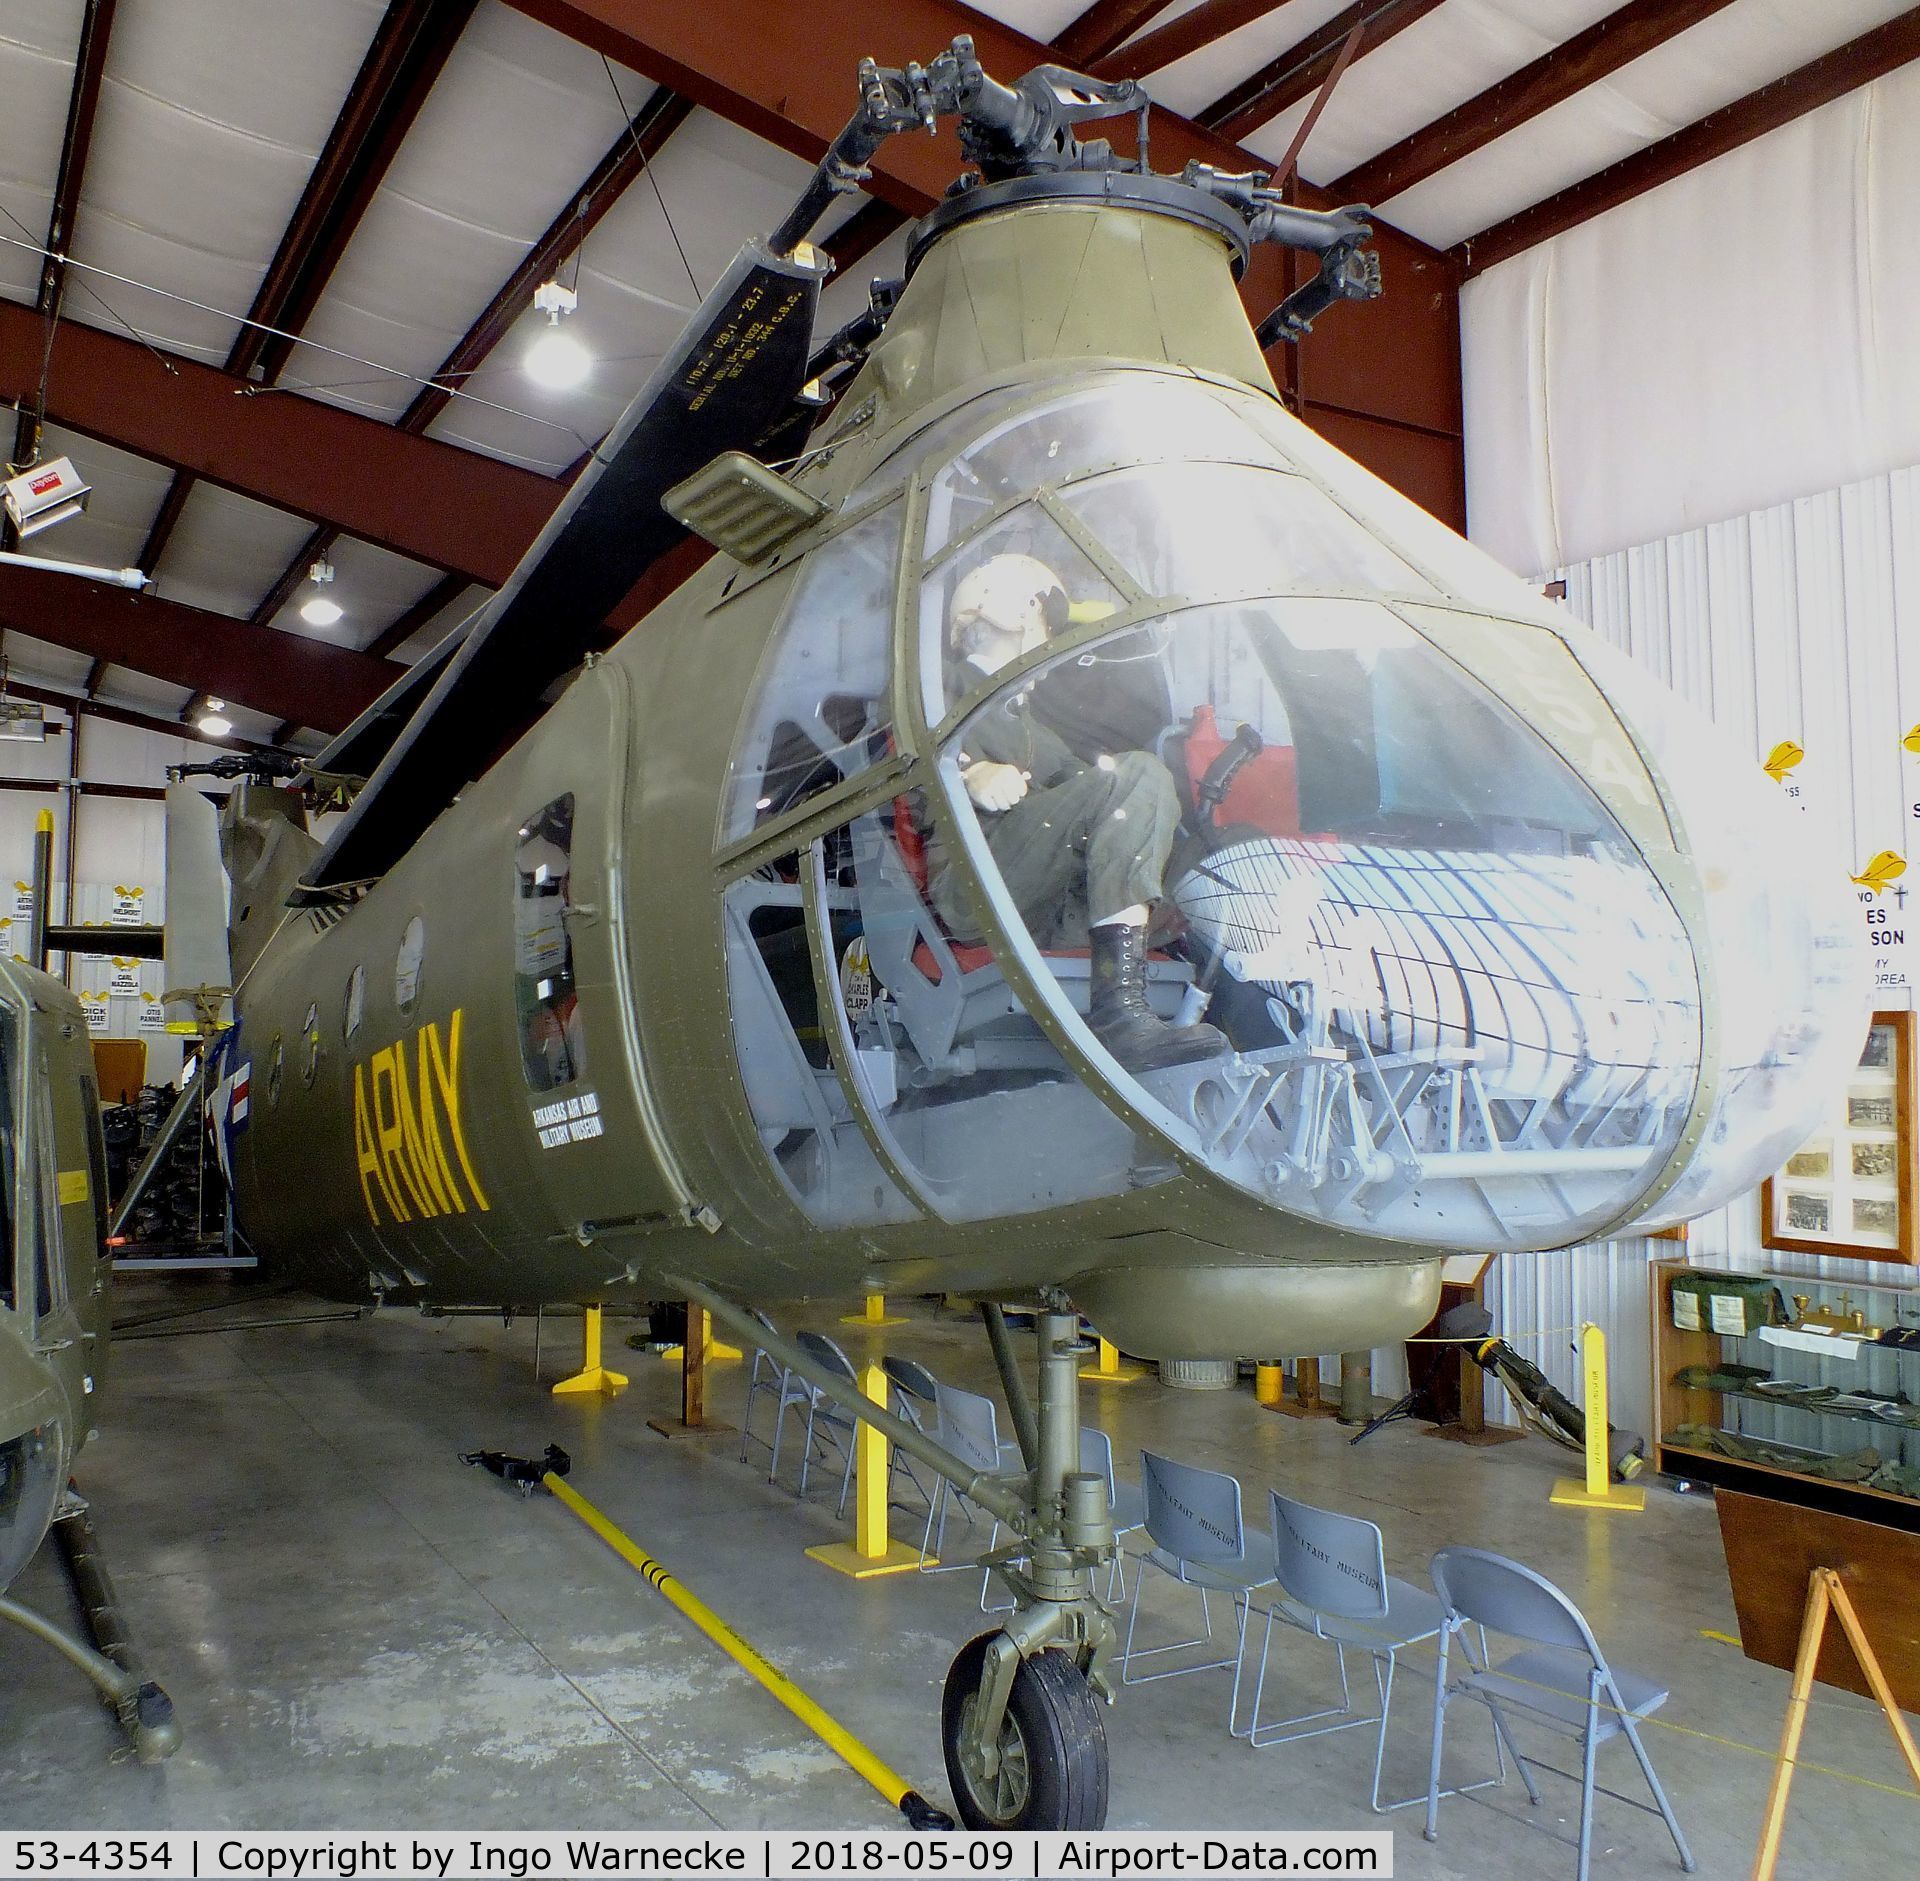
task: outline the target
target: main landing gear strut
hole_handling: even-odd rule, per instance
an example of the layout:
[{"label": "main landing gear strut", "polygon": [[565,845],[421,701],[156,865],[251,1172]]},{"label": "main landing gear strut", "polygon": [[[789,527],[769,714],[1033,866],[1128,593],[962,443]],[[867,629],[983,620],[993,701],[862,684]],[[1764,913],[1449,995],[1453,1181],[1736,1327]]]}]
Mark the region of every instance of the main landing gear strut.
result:
[{"label": "main landing gear strut", "polygon": [[983,1559],[1012,1590],[1016,1608],[1000,1630],[980,1635],[960,1650],[948,1673],[942,1703],[942,1744],[958,1814],[969,1829],[1077,1830],[1104,1826],[1108,1797],[1108,1755],[1100,1704],[1115,1696],[1108,1669],[1118,1640],[1112,1614],[1095,1594],[1096,1575],[1110,1564],[1116,1547],[1105,1479],[1079,1469],[1079,1322],[1061,1294],[1049,1290],[1035,1319],[1039,1347],[1038,1392],[1031,1400],[997,1307],[982,1308],[1025,1465],[1025,1477],[975,1471],[927,1435],[882,1408],[727,1300],[695,1282],[675,1280],[673,1287],[827,1394],[840,1408],[867,1421],[1013,1532],[1013,1542]]}]

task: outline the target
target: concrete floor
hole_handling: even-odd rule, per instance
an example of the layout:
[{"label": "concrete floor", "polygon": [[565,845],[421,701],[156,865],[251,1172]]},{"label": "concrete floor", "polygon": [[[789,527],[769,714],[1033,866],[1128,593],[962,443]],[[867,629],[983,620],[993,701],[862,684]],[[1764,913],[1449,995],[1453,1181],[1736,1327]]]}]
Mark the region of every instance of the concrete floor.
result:
[{"label": "concrete floor", "polygon": [[[524,1502],[455,1454],[481,1445],[534,1454],[550,1439],[572,1451],[577,1485],[920,1788],[946,1801],[936,1721],[942,1676],[956,1646],[984,1626],[970,1574],[854,1583],[805,1559],[804,1547],[840,1536],[825,1477],[806,1505],[737,1461],[737,1440],[662,1441],[645,1422],[678,1406],[676,1367],[639,1351],[613,1355],[635,1382],[616,1402],[553,1398],[545,1387],[577,1348],[577,1325],[548,1326],[546,1383],[534,1379],[530,1321],[428,1320],[396,1310],[363,1322],[120,1342],[107,1423],[79,1470],[135,1633],[184,1720],[186,1747],[160,1770],[135,1766],[77,1676],[17,1632],[0,1631],[0,1823],[8,1827],[898,1827],[894,1813],[548,1497]],[[1459,1541],[1515,1552],[1568,1590],[1619,1663],[1667,1676],[1675,1694],[1649,1744],[1708,1877],[1748,1871],[1769,1765],[1695,1732],[1772,1745],[1788,1679],[1701,1635],[1735,1626],[1711,1503],[1655,1488],[1638,1518],[1550,1510],[1546,1492],[1571,1459],[1541,1440],[1471,1451],[1398,1424],[1353,1451],[1339,1426],[1264,1413],[1246,1393],[1177,1393],[1150,1383],[1089,1389],[1089,1414],[1111,1430],[1124,1472],[1141,1443],[1241,1475],[1254,1521],[1269,1483],[1379,1521],[1392,1571],[1420,1582],[1433,1547]],[[1224,1735],[1225,1673],[1129,1689],[1109,1716],[1113,1827],[1368,1827],[1365,1731],[1256,1752]],[[1912,1799],[1805,1771],[1796,1786],[1783,1872],[1878,1877],[1906,1871],[1920,1817]],[[1438,1845],[1423,1843],[1416,1810],[1390,1816],[1401,1877],[1571,1874],[1572,1856],[1469,1801],[1444,1805]],[[1810,1759],[1898,1786],[1902,1774],[1881,1719],[1865,1701],[1821,1687],[1805,1750]],[[855,1353],[884,1339],[956,1383],[983,1384],[991,1370],[973,1321],[917,1310],[912,1324],[875,1336],[813,1314]],[[1595,1873],[1637,1877],[1679,1872],[1658,1819],[1601,1801]],[[1404,1676],[1387,1769],[1393,1795],[1424,1782],[1428,1659],[1415,1657]],[[1274,1649],[1280,1703],[1304,1710],[1333,1674],[1317,1647],[1288,1635]],[[180,1282],[129,1294],[122,1316],[220,1296]],[[48,1611],[62,1595],[45,1551],[13,1591]],[[743,1367],[713,1369],[715,1414],[738,1423]],[[1602,1781],[1632,1793],[1637,1774],[1620,1743],[1602,1750]],[[1170,1627],[1190,1614],[1163,1582],[1144,1611]],[[228,1316],[318,1311],[294,1299],[242,1300]],[[1568,1827],[1573,1790],[1547,1779],[1543,1816]],[[1458,1741],[1469,1762],[1485,1752],[1485,1722],[1463,1713]]]}]

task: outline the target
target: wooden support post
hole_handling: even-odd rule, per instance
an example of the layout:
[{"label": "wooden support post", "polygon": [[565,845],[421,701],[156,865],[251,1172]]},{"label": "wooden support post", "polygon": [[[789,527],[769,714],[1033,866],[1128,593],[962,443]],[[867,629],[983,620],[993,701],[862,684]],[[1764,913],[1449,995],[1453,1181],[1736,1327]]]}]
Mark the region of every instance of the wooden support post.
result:
[{"label": "wooden support post", "polygon": [[[806,1549],[807,1556],[858,1580],[913,1570],[922,1563],[918,1548],[891,1540],[888,1530],[889,1445],[882,1432],[864,1419],[858,1422],[854,1436],[856,1524],[855,1541],[820,1545]],[[862,1369],[861,1386],[864,1395],[874,1403],[885,1407],[890,1398],[890,1383],[881,1365],[870,1363]]]},{"label": "wooden support post", "polygon": [[885,1304],[885,1295],[878,1293],[869,1293],[864,1296],[863,1310],[859,1313],[842,1316],[840,1324],[879,1328],[906,1323],[903,1317],[887,1315]]},{"label": "wooden support post", "polygon": [[1078,1375],[1083,1380],[1114,1385],[1129,1384],[1149,1375],[1144,1368],[1121,1364],[1118,1347],[1101,1337],[1098,1341],[1098,1356],[1096,1365],[1081,1367]]},{"label": "wooden support post", "polygon": [[1778,1859],[1788,1799],[1829,1612],[1837,1614],[1875,1697],[1886,1716],[1916,1788],[1920,1790],[1920,1755],[1839,1572],[1829,1566],[1813,1568],[1788,1703],[1753,1872],[1753,1881],[1771,1881]]},{"label": "wooden support post", "polygon": [[579,1394],[615,1395],[630,1383],[627,1375],[610,1370],[602,1362],[603,1344],[602,1306],[588,1305],[583,1314],[584,1338],[582,1369],[577,1373],[556,1383],[551,1389],[554,1395]]},{"label": "wooden support post", "polygon": [[[729,1345],[715,1338],[712,1333],[710,1315],[704,1311],[688,1306],[688,1326],[693,1326],[696,1315],[703,1330],[703,1363],[727,1362],[741,1359],[743,1354],[740,1348]],[[671,1344],[659,1349],[659,1356],[664,1360],[681,1360],[684,1355],[683,1344]]]},{"label": "wooden support post", "polygon": [[706,1418],[705,1374],[708,1359],[716,1355],[709,1312],[688,1303],[687,1334],[682,1346],[675,1348],[681,1359],[681,1413],[678,1422],[665,1418],[649,1418],[648,1427],[663,1436],[671,1438],[725,1432],[733,1427]]},{"label": "wooden support post", "polygon": [[1583,1328],[1581,1344],[1584,1382],[1585,1454],[1585,1480],[1558,1479],[1549,1495],[1554,1505],[1628,1512],[1643,1511],[1645,1504],[1644,1486],[1612,1483],[1605,1341],[1604,1329],[1590,1322]]},{"label": "wooden support post", "polygon": [[1281,1401],[1277,1408],[1287,1415],[1304,1418],[1337,1415],[1337,1407],[1321,1399],[1320,1358],[1316,1355],[1297,1358],[1294,1362],[1294,1395]]}]

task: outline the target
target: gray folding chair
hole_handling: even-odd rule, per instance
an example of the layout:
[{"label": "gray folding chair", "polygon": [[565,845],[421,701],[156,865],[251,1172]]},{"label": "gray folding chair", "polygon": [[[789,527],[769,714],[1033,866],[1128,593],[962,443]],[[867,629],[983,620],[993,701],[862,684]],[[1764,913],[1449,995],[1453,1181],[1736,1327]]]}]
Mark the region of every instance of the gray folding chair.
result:
[{"label": "gray folding chair", "polygon": [[[768,1395],[776,1399],[776,1423],[791,1374],[765,1347],[756,1347],[751,1358],[746,1405],[742,1421],[742,1440],[739,1459],[744,1465],[751,1437],[751,1420],[757,1396]],[[766,1330],[777,1335],[777,1329],[769,1316],[761,1309],[750,1309],[752,1317]],[[769,1440],[756,1439],[771,1448]]]},{"label": "gray folding chair", "polygon": [[[1195,1672],[1233,1668],[1229,1724],[1236,1718],[1252,1594],[1275,1584],[1272,1573],[1246,1559],[1240,1485],[1231,1475],[1180,1464],[1143,1449],[1144,1528],[1151,1546],[1141,1559],[1120,1667],[1122,1683],[1132,1685]],[[1134,1641],[1149,1566],[1200,1592],[1204,1629],[1196,1638],[1138,1649]],[[1227,1592],[1233,1602],[1238,1628],[1234,1654],[1136,1675],[1133,1661],[1210,1647],[1214,1638],[1209,1591]]]},{"label": "gray folding chair", "polygon": [[[940,1441],[952,1453],[977,1472],[1016,1477],[1023,1467],[1018,1445],[999,1439],[995,1404],[990,1398],[935,1382],[935,1397]],[[922,1572],[950,1572],[973,1568],[974,1562],[937,1565],[937,1553],[944,1548],[947,1521],[952,1505],[958,1502],[971,1524],[975,1507],[943,1476],[930,1502],[920,1551]]]},{"label": "gray folding chair", "polygon": [[[1229,1728],[1258,1748],[1377,1723],[1370,1803],[1377,1813],[1425,1801],[1425,1792],[1384,1805],[1380,1800],[1380,1785],[1398,1654],[1408,1647],[1438,1637],[1446,1622],[1446,1610],[1434,1595],[1386,1573],[1381,1529],[1363,1518],[1327,1511],[1270,1491],[1276,1574],[1282,1597],[1268,1606],[1249,1723]],[[1260,1715],[1275,1622],[1334,1645],[1341,1688],[1340,1703],[1263,1724]],[[1376,1686],[1377,1712],[1356,1714],[1344,1657],[1349,1645],[1369,1654]],[[1486,1784],[1504,1782],[1505,1766],[1496,1732],[1497,1775]]]},{"label": "gray folding chair", "polygon": [[[1138,1485],[1116,1483],[1110,1438],[1101,1428],[1081,1427],[1078,1466],[1081,1472],[1098,1476],[1105,1482],[1116,1542],[1124,1535],[1138,1531],[1144,1522],[1144,1499]],[[1117,1547],[1109,1568],[1107,1598],[1111,1601],[1125,1599],[1126,1589],[1122,1552]],[[985,1613],[1010,1611],[1016,1603],[989,1603],[988,1596],[993,1570],[984,1569],[979,1609]],[[988,1553],[995,1547],[1001,1525],[996,1517],[988,1544]]]},{"label": "gray folding chair", "polygon": [[[857,1420],[836,1407],[832,1399],[797,1373],[791,1373],[782,1391],[768,1480],[777,1473],[780,1449],[788,1410],[804,1406],[803,1453],[796,1493],[804,1497],[811,1463],[831,1445],[843,1458],[842,1480],[836,1513],[843,1513],[851,1482],[856,1449],[853,1439]],[[795,1335],[796,1343],[824,1369],[857,1384],[857,1374],[842,1349],[826,1335],[804,1330]]]},{"label": "gray folding chair", "polygon": [[[938,1430],[937,1381],[927,1366],[909,1358],[887,1355],[880,1363],[892,1386],[892,1410],[922,1433],[936,1437]],[[903,1472],[930,1508],[934,1493],[922,1482],[908,1453],[894,1444],[889,1457],[889,1498],[897,1475]]]},{"label": "gray folding chair", "polygon": [[[1530,1771],[1537,1767],[1581,1785],[1581,1808],[1577,1841],[1579,1881],[1588,1875],[1595,1792],[1663,1818],[1686,1872],[1695,1871],[1694,1859],[1640,1738],[1636,1725],[1665,1703],[1670,1692],[1652,1681],[1609,1665],[1584,1618],[1566,1595],[1532,1569],[1487,1551],[1452,1546],[1436,1553],[1430,1572],[1446,1613],[1437,1666],[1425,1837],[1436,1840],[1445,1709],[1456,1696],[1485,1702],[1536,1806],[1541,1800]],[[1472,1667],[1448,1682],[1449,1642],[1470,1621],[1489,1631],[1532,1642],[1534,1648],[1483,1668]],[[1581,1745],[1580,1775],[1520,1755],[1511,1737],[1509,1713],[1519,1713]],[[1652,1806],[1595,1784],[1596,1753],[1600,1743],[1624,1734],[1655,1800]],[[1540,1824],[1526,1823],[1557,1840],[1569,1841]]]}]

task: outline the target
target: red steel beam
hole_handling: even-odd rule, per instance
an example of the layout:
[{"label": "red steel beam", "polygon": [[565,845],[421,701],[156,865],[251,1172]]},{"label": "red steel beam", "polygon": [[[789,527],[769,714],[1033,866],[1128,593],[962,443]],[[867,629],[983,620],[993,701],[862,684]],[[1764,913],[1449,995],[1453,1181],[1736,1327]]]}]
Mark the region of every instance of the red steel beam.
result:
[{"label": "red steel beam", "polygon": [[1166,5],[1166,0],[1097,0],[1061,31],[1054,44],[1061,63],[1086,72],[1098,61],[1115,51],[1129,36]]},{"label": "red steel beam", "polygon": [[1730,0],[1633,0],[1433,122],[1351,170],[1330,186],[1346,200],[1383,203],[1638,59],[1728,5]]},{"label": "red steel beam", "polygon": [[[65,710],[75,718],[90,716],[216,747],[258,752],[275,748],[233,735],[216,739],[160,717],[86,697],[22,682],[9,676],[7,692]],[[57,790],[63,787],[62,779],[47,780],[47,789]]]},{"label": "red steel beam", "polygon": [[[1060,52],[951,0],[853,0],[828,8],[791,6],[787,0],[507,0],[517,9],[639,71],[808,161],[816,161],[853,111],[858,60],[868,54],[889,65],[929,56],[961,32],[971,33],[986,68],[1006,78],[1060,58]],[[1376,241],[1388,282],[1387,300],[1338,310],[1298,355],[1309,409],[1323,397],[1362,411],[1379,428],[1406,423],[1459,432],[1456,268],[1451,259],[1400,231],[1381,224]],[[869,193],[908,215],[922,214],[942,196],[955,171],[951,139],[920,136],[890,139],[873,159]],[[1177,172],[1191,158],[1241,172],[1262,160],[1187,119],[1156,109],[1151,120],[1155,168]],[[1242,284],[1243,297],[1261,318],[1283,297],[1291,282],[1290,257],[1267,247],[1257,251]],[[1463,520],[1463,474],[1457,460],[1444,469],[1430,451],[1422,499],[1445,486],[1438,512],[1456,524]],[[1328,194],[1301,184],[1298,199],[1311,208],[1330,205]]]},{"label": "red steel beam", "polygon": [[1361,58],[1436,8],[1442,0],[1356,0],[1354,4],[1274,58],[1198,114],[1199,121],[1222,137],[1238,140],[1256,130],[1320,88],[1356,24],[1363,32],[1353,57]]},{"label": "red steel beam", "polygon": [[1920,7],[1916,7],[1667,137],[1462,242],[1454,251],[1468,277],[1584,223],[1920,58]]},{"label": "red steel beam", "polygon": [[1169,66],[1259,18],[1281,10],[1289,0],[1200,0],[1200,4],[1105,56],[1092,69],[1095,75],[1105,79],[1143,78]]},{"label": "red steel beam", "polygon": [[[295,343],[283,334],[296,333],[308,320],[474,9],[477,0],[391,0],[249,309],[249,321],[232,344],[226,364],[228,372],[271,385],[283,370]],[[158,565],[191,491],[191,478],[176,476],[143,545],[140,565],[152,573]]]},{"label": "red steel beam", "polygon": [[[66,277],[65,253],[71,246],[117,0],[87,0],[77,47],[74,75],[46,241],[50,253],[44,259],[34,304],[37,313],[57,321]],[[36,403],[32,409],[23,403],[17,416],[12,463],[23,466],[36,460],[44,415]]]},{"label": "red steel beam", "polygon": [[[808,161],[816,161],[853,112],[857,60],[868,53],[887,63],[923,58],[962,32],[971,33],[986,68],[1010,76],[1059,58],[1057,50],[951,0],[871,0],[824,9],[789,6],[786,0],[507,0],[516,9],[666,84]],[[911,215],[922,214],[940,199],[953,176],[954,158],[949,140],[902,136],[888,141],[873,160],[870,191]],[[1177,172],[1190,157],[1238,170],[1260,161],[1202,125],[1156,108],[1152,123],[1155,168]],[[1382,229],[1382,242],[1434,256],[1437,252],[1397,230]],[[1440,0],[1371,0],[1374,6],[1436,5]],[[1321,191],[1307,191],[1311,207],[1328,200]],[[1325,76],[1322,70],[1306,88],[1310,93]]]},{"label": "red steel beam", "polygon": [[57,573],[0,564],[0,627],[231,701],[268,715],[328,731],[342,729],[395,678],[392,663],[290,634],[267,633],[223,615]]},{"label": "red steel beam", "polygon": [[[297,331],[310,316],[474,10],[477,0],[391,0],[248,313],[252,321]],[[246,327],[229,355],[228,369],[245,376],[256,367],[270,384],[283,368],[295,342]]]},{"label": "red steel beam", "polygon": [[[560,492],[553,479],[458,446],[418,437],[341,408],[289,394],[257,392],[217,369],[175,356],[162,364],[144,345],[69,320],[60,324],[54,346],[49,414],[75,430],[440,568],[495,586],[504,579],[550,514]],[[45,327],[30,308],[0,301],[0,400],[33,395]]]}]

